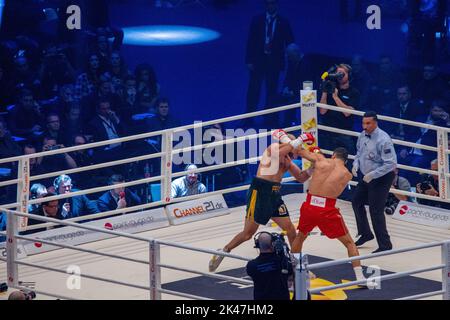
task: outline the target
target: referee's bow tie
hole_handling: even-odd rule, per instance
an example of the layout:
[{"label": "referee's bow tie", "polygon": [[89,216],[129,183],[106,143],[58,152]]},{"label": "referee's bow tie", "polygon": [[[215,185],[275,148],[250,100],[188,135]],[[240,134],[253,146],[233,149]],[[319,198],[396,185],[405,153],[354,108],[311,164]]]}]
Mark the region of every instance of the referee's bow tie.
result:
[{"label": "referee's bow tie", "polygon": [[366,137],[370,139],[371,137],[371,135],[367,134],[365,134]]}]

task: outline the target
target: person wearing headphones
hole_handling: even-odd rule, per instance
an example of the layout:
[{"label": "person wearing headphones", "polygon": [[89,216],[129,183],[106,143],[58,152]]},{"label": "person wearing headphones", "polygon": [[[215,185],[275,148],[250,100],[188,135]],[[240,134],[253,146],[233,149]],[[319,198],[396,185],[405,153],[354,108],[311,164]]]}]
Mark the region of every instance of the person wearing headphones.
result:
[{"label": "person wearing headphones", "polygon": [[290,300],[289,285],[289,279],[293,274],[293,267],[291,263],[288,263],[286,270],[282,264],[282,258],[276,254],[273,245],[274,239],[272,234],[264,231],[255,235],[254,239],[255,243],[255,248],[259,249],[260,253],[258,257],[248,262],[246,268],[247,273],[252,279],[254,283],[254,300]]},{"label": "person wearing headphones", "polygon": [[183,197],[204,193],[208,192],[205,185],[198,180],[198,173],[192,172],[198,168],[195,164],[190,164],[185,167],[184,171],[188,171],[187,175],[177,179],[172,182],[171,189],[171,198],[178,198]]},{"label": "person wearing headphones", "polygon": [[[341,73],[344,75],[338,82],[333,94],[329,94],[323,90],[320,103],[343,108],[351,110],[355,110],[359,108],[360,94],[358,90],[351,86],[351,74],[352,70],[350,65],[344,64],[339,64],[336,69],[336,73]],[[347,130],[352,130],[354,121],[352,114],[328,110],[329,109],[319,108],[320,115],[319,119],[321,123],[326,126]],[[355,143],[352,137],[322,130],[319,136],[322,148],[328,150],[333,150],[336,148],[341,147],[346,148],[350,155],[355,153]]]}]

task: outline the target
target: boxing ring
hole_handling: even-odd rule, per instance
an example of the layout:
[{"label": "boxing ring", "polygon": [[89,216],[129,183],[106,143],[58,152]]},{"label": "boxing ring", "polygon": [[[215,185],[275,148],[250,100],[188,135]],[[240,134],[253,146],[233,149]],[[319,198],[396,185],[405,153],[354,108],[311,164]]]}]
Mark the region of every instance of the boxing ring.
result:
[{"label": "boxing ring", "polygon": [[[100,272],[110,271],[114,276],[108,278],[83,271],[80,277],[108,285],[105,294],[117,286],[127,288],[135,294],[126,298],[173,299],[177,297],[192,299],[209,299],[205,296],[189,294],[163,288],[163,283],[187,277],[173,274],[179,272],[207,277],[223,281],[229,281],[246,286],[252,285],[252,281],[244,278],[212,273],[205,271],[209,256],[204,255],[218,254],[229,258],[224,260],[224,266],[241,265],[254,257],[247,248],[235,250],[242,254],[219,253],[211,246],[219,246],[218,240],[226,239],[242,229],[242,208],[238,208],[229,216],[213,218],[180,226],[172,226],[137,235],[88,225],[79,222],[180,203],[212,196],[247,190],[249,185],[235,187],[182,198],[172,199],[170,189],[172,179],[186,175],[187,171],[173,172],[173,155],[258,139],[270,137],[271,131],[246,135],[189,147],[173,148],[174,135],[183,131],[301,108],[303,124],[284,129],[288,132],[305,131],[305,122],[311,123],[311,116],[317,122],[317,107],[362,116],[363,112],[350,110],[309,101],[307,106],[301,103],[165,130],[57,150],[5,159],[0,159],[0,164],[18,162],[18,178],[0,183],[0,187],[17,186],[17,202],[2,206],[0,210],[7,214],[7,231],[0,234],[6,236],[5,255],[0,257],[0,283],[5,278],[10,288],[26,289],[19,267],[24,268],[27,280],[35,274],[33,270],[38,270],[55,275],[55,281],[66,283],[68,277],[78,275],[65,269],[48,266],[53,262],[59,265],[58,259],[64,260],[64,266],[79,253],[88,265],[98,257],[108,260],[109,268]],[[161,182],[161,200],[137,206],[64,220],[60,220],[28,214],[28,205],[106,191],[114,188],[134,186],[153,182]],[[440,271],[440,279],[433,278],[442,282],[442,290],[404,297],[405,300],[439,296],[449,300],[450,260],[450,231],[435,232],[429,228],[422,228],[431,234],[440,234],[440,241],[423,244],[406,246],[396,250],[346,259],[342,259],[309,265],[305,256],[297,267],[297,299],[303,299],[308,289],[312,294],[355,285],[360,282],[348,282],[327,287],[309,288],[308,271],[344,264],[357,259],[372,259],[429,249],[440,256],[440,262],[435,265],[396,272],[390,275],[376,277],[374,281],[379,282],[415,274]],[[71,174],[140,161],[161,158],[161,175],[108,186],[98,187],[40,199],[29,200],[29,187],[31,182],[64,174]],[[78,168],[34,176],[30,176],[30,159],[155,137],[162,138],[161,152]],[[398,168],[415,172],[438,175],[440,196],[436,197],[392,189],[392,193],[413,197],[450,203],[448,180],[450,176],[448,162],[448,136],[449,129],[390,117],[378,116],[382,120],[436,131],[438,146],[434,147],[397,140],[393,140],[396,145],[411,147],[437,152],[438,158],[438,171],[399,165]],[[52,227],[56,225],[66,226],[116,237],[85,245],[69,245],[18,234],[20,232]],[[43,296],[64,299],[78,299],[93,298],[87,293],[70,295],[71,290],[57,290],[53,284],[46,283],[37,287],[33,290]],[[63,249],[47,253],[30,257],[20,258],[20,241],[30,241],[51,245]],[[223,163],[188,171],[200,173],[246,164],[255,164],[262,157],[256,156],[237,161]],[[119,250],[115,253],[104,252],[102,243],[114,243],[110,248],[131,243],[140,243],[132,248],[139,247],[138,257],[129,254],[128,250]],[[322,130],[356,137],[360,133],[318,125],[309,125],[307,130],[316,132]],[[135,274],[130,271],[130,276],[134,281],[116,279],[121,270],[135,270],[134,264],[141,267]],[[297,212],[303,195],[296,195],[292,200],[291,212]],[[44,222],[38,225],[26,226],[26,218]],[[294,181],[293,177],[283,179],[283,183]],[[111,268],[112,261],[116,261],[117,269]],[[326,154],[331,154],[332,150],[321,150]],[[215,239],[213,232],[222,233]],[[230,227],[229,231],[224,232],[222,228]],[[199,260],[204,267],[199,267]],[[408,224],[407,229],[414,228]],[[349,185],[357,185],[352,181]],[[395,222],[399,227],[401,222]],[[351,219],[349,214],[346,219]],[[414,232],[409,236],[414,237]]]}]

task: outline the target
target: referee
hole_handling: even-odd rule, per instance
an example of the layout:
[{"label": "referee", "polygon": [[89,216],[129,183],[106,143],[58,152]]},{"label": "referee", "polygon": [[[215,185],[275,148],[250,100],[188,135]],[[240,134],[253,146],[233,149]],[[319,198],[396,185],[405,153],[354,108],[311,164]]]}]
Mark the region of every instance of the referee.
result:
[{"label": "referee", "polygon": [[372,253],[375,253],[392,249],[392,244],[386,226],[386,222],[384,212],[384,207],[389,194],[389,190],[395,177],[394,171],[397,165],[397,158],[393,143],[389,135],[378,127],[378,120],[376,112],[366,112],[363,117],[363,131],[360,135],[357,142],[357,154],[353,163],[352,174],[358,178],[358,184],[355,190],[352,202],[352,206],[355,214],[357,224],[359,239],[355,242],[356,246],[360,246],[374,238],[368,222],[367,213],[364,205],[369,204],[369,210],[374,231],[379,248]]}]

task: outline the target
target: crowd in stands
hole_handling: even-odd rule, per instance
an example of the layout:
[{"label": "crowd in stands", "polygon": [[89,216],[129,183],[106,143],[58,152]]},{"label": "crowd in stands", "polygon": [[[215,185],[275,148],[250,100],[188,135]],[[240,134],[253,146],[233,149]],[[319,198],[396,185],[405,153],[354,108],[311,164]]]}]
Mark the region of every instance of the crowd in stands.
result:
[{"label": "crowd in stands", "polygon": [[[121,53],[123,31],[110,28],[98,28],[82,40],[84,56],[78,56],[80,43],[74,48],[64,40],[49,42],[22,35],[2,40],[0,46],[0,158],[26,155],[123,137],[130,135],[173,128],[183,124],[171,112],[170,100],[164,97],[156,74],[150,64],[138,64],[134,70],[129,69]],[[399,70],[388,55],[381,56],[378,65],[369,66],[359,54],[351,59],[350,84],[356,94],[351,107],[361,111],[373,110],[380,114],[450,128],[450,82],[440,73],[438,64],[426,63],[418,76],[409,70]],[[272,51],[276,52],[276,72],[270,75],[272,86],[267,94],[268,106],[282,105],[298,101],[298,92],[304,80],[316,80],[324,70],[319,67],[293,43],[294,35],[287,20],[281,19],[285,40],[275,40],[277,33],[271,35],[270,42],[258,52],[247,51],[248,68],[253,75],[247,99],[247,111],[255,111],[264,77],[269,77],[265,69]],[[160,163],[150,160],[131,164],[78,173],[34,181],[31,193],[34,198],[73,192],[73,188],[86,189],[107,184],[112,185],[123,182],[159,174]],[[82,167],[160,151],[161,140],[111,144],[94,149],[87,149],[50,156],[30,158],[30,171],[32,176]],[[118,188],[97,196],[77,196],[59,201],[49,201],[40,206],[30,207],[31,212],[63,219],[118,209],[141,204],[151,200],[146,193],[134,188]],[[435,146],[437,142],[435,131],[381,122],[381,127],[395,139]],[[396,146],[399,163],[415,167],[429,168],[437,157],[436,152]],[[172,190],[173,197],[208,191],[206,186],[198,181],[197,175],[190,174],[175,181]],[[399,175],[408,180],[411,186],[416,186],[419,193],[438,195],[436,177],[422,177],[417,174],[400,171]],[[17,163],[0,164],[0,181],[17,178]],[[0,187],[0,204],[16,202],[16,186]],[[253,20],[249,43],[260,43],[258,27],[265,31],[265,17]],[[271,116],[269,125],[274,128],[288,126],[298,116],[291,113],[281,120]],[[282,87],[277,89],[274,84],[280,74],[285,74]],[[359,119],[349,115],[353,129],[358,130]],[[277,20],[277,13],[270,12],[267,17]]]}]

